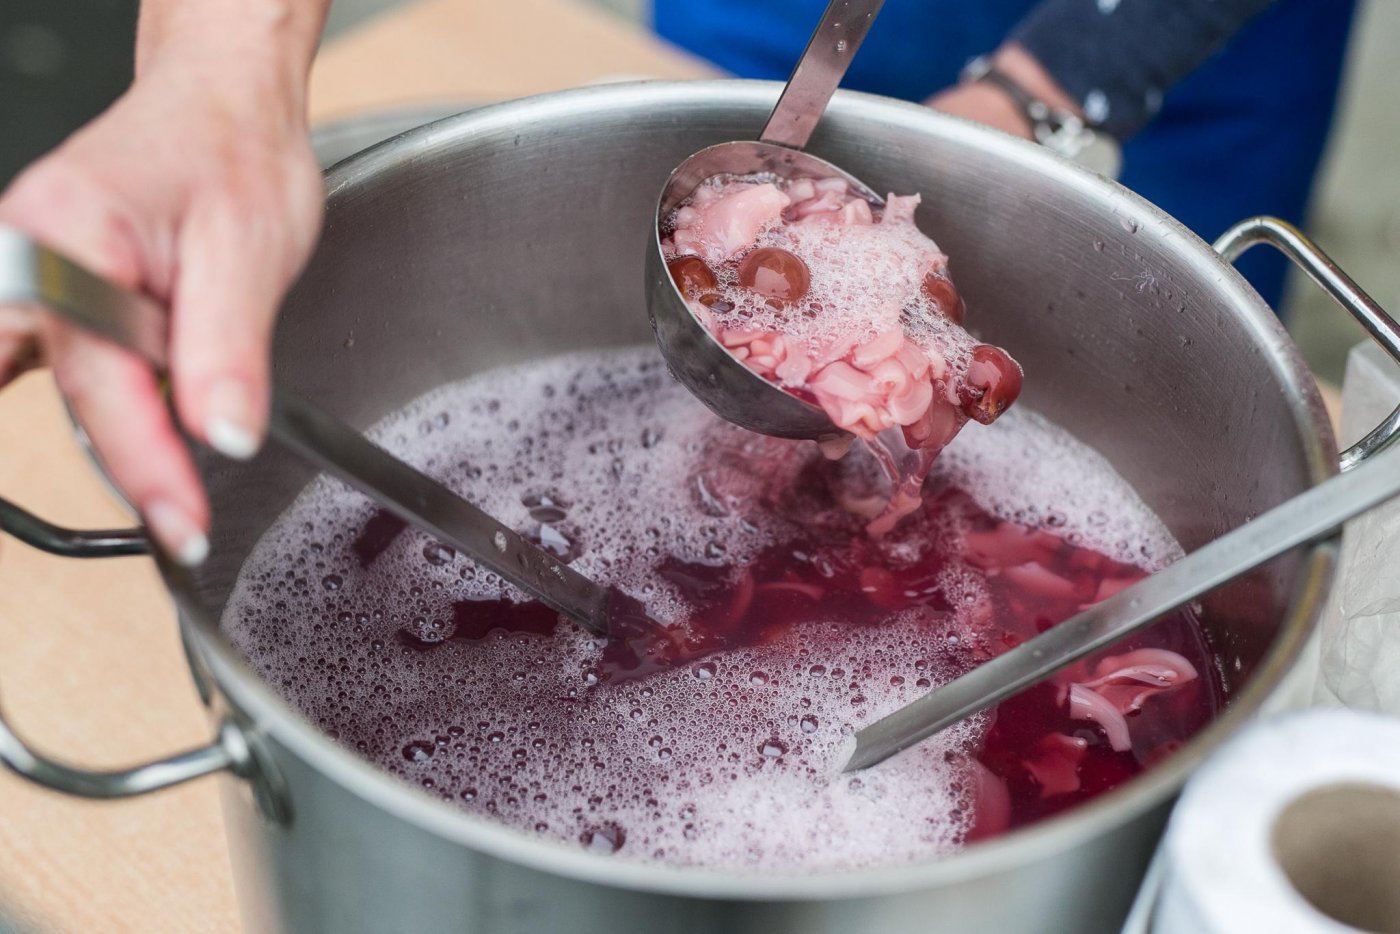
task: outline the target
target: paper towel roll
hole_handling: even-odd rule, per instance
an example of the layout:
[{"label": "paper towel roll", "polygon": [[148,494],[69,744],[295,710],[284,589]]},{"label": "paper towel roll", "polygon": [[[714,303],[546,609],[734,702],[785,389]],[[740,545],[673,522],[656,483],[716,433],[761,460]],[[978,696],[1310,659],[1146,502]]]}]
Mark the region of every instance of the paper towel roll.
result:
[{"label": "paper towel roll", "polygon": [[1359,931],[1400,932],[1400,720],[1347,709],[1305,711],[1257,722],[1232,741],[1189,782],[1171,818],[1162,846],[1163,881],[1151,928],[1153,934],[1336,934]]}]

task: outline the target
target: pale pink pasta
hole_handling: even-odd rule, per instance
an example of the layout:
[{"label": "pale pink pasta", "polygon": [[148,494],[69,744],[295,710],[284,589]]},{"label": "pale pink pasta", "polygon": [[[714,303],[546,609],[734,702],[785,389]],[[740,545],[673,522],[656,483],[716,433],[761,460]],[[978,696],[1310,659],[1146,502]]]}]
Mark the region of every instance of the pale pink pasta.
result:
[{"label": "pale pink pasta", "polygon": [[694,314],[731,353],[759,375],[822,407],[834,423],[868,444],[890,479],[889,495],[868,526],[872,534],[883,534],[920,505],[922,483],[936,456],[971,418],[989,424],[1017,397],[1021,382],[1021,368],[1002,349],[976,342],[961,326],[964,305],[947,275],[947,258],[913,222],[921,197],[890,195],[883,207],[866,202],[840,178],[781,180],[760,176],[711,178],[669,220],[662,244],[671,272]]}]

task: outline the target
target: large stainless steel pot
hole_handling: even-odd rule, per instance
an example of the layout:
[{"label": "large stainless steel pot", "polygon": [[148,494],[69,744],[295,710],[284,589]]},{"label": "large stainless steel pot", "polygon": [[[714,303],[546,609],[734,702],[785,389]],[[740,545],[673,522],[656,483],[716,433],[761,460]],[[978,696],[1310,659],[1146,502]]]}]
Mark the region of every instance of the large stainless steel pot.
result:
[{"label": "large stainless steel pot", "polygon": [[[272,449],[247,468],[201,459],[216,514],[213,558],[194,576],[167,567],[198,685],[220,733],[211,746],[159,764],[103,776],[60,765],[34,752],[0,724],[0,760],[37,781],[84,795],[137,794],[220,769],[238,886],[249,931],[720,932],[845,931],[1082,932],[1114,930],[1126,911],[1174,792],[1205,754],[1257,710],[1287,670],[1318,617],[1333,568],[1329,545],[1292,555],[1215,595],[1209,618],[1234,703],[1215,724],[1162,767],[1079,810],[935,863],[848,872],[780,875],[675,869],[619,860],[531,837],[462,813],[373,768],[316,731],[247,670],[221,637],[216,621],[245,555],[311,476],[301,464]],[[883,98],[838,94],[810,147],[885,190],[924,192],[920,221],[950,255],[977,329],[1018,356],[1028,373],[1024,401],[1105,453],[1189,549],[1335,472],[1338,456],[1311,378],[1274,316],[1224,259],[1160,211],[1112,183],[1014,139]],[[642,270],[657,193],[675,163],[706,144],[754,135],[774,101],[776,85],[738,82],[615,84],[484,108],[413,131],[344,162],[329,174],[326,231],[314,261],[288,301],[275,342],[277,377],[358,426],[367,426],[441,382],[567,350],[648,342]],[[0,519],[30,539],[77,555],[139,547],[139,537],[67,538],[6,506]],[[1365,299],[1304,242],[1292,248],[1345,302],[1365,312]],[[1231,252],[1263,237],[1289,245],[1283,228],[1255,222],[1230,235]]]}]

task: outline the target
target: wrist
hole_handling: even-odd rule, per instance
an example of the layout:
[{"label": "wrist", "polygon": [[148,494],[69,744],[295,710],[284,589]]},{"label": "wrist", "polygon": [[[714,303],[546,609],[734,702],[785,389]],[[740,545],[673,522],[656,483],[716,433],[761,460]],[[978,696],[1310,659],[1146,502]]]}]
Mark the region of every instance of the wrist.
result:
[{"label": "wrist", "polygon": [[[936,98],[934,102],[955,95],[965,98],[979,90],[984,97],[989,94],[1004,108],[1010,106],[1018,115],[1014,130],[1055,152],[1110,177],[1116,177],[1121,168],[1121,150],[1117,143],[1086,120],[1082,111],[1025,50],[1009,43],[994,54],[971,61],[963,71],[962,82],[957,90]],[[996,112],[990,103],[982,103],[981,112],[989,114]]]},{"label": "wrist", "polygon": [[1014,42],[1008,42],[997,49],[991,56],[991,62],[997,69],[1011,79],[1033,97],[1055,110],[1066,111],[1082,119],[1083,113],[1080,104],[1061,88],[1055,80],[1026,49]]},{"label": "wrist", "polygon": [[138,81],[167,75],[222,100],[245,100],[299,116],[304,113],[306,85],[329,0],[146,0],[142,6],[136,46],[136,77]]},{"label": "wrist", "polygon": [[1026,139],[1034,140],[1033,124],[1026,114],[1001,88],[986,82],[973,82],[964,84],[934,97],[928,103],[936,109],[985,124]]}]

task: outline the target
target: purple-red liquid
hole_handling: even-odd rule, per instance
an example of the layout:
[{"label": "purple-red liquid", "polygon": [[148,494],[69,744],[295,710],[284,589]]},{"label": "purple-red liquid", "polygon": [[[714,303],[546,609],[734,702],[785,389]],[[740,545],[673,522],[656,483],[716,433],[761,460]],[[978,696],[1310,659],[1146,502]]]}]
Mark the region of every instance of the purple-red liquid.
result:
[{"label": "purple-red liquid", "polygon": [[[826,461],[809,446],[756,437],[715,422],[647,354],[562,362],[449,387],[392,419],[376,436],[583,571],[637,598],[664,624],[626,639],[596,640],[540,604],[520,599],[464,558],[337,487],[322,484],[289,510],[250,557],[224,619],[231,637],[265,678],[320,728],[359,754],[465,810],[593,850],[673,863],[782,869],[854,866],[936,857],[959,845],[1051,816],[1129,780],[1177,749],[1220,709],[1225,692],[1198,618],[1184,611],[939,737],[858,776],[837,776],[843,746],[855,730],[1144,576],[1127,556],[1153,567],[1169,557],[1149,517],[1094,455],[1026,417],[1010,418],[949,449],[926,487],[923,505],[886,537],[871,538],[860,505],[879,494],[874,464]],[[1083,546],[1091,540],[1123,561]]]},{"label": "purple-red liquid", "polygon": [[[819,606],[821,618],[846,628],[877,627],[894,611],[918,609],[926,635],[945,644],[959,674],[1046,630],[1096,601],[1145,576],[1144,572],[1040,531],[994,519],[962,491],[950,488],[933,497],[907,522],[906,533],[919,535],[919,525],[953,525],[961,535],[960,549],[931,551],[910,565],[892,567],[856,520],[847,528],[832,527],[770,548],[744,568],[664,558],[656,573],[679,588],[697,609],[683,633],[658,629],[637,640],[612,640],[597,663],[597,681],[645,677],[653,671],[691,664],[713,653],[768,643],[810,620]],[[1116,752],[1093,722],[1072,719],[1054,684],[1040,684],[999,705],[975,758],[1006,785],[1007,811],[981,815],[968,839],[977,839],[1050,816],[1119,785],[1168,756],[1212,718],[1224,694],[1197,618],[1182,610],[1070,670],[1089,671],[1097,660],[1142,647],[1162,648],[1183,656],[1203,676],[1152,697],[1129,719],[1133,748]],[[541,603],[467,599],[453,604],[453,626],[446,638],[424,638],[421,631],[405,628],[396,634],[399,644],[412,651],[433,651],[452,641],[479,641],[493,634],[546,636],[562,623],[558,615]],[[981,624],[971,631],[959,623],[937,580],[952,562],[968,562],[986,571],[991,599],[977,608]],[[1028,764],[1046,760],[1046,738],[1058,735],[1082,741],[1082,752],[1060,770],[1074,773],[1072,790],[1047,789]],[[367,563],[388,545],[387,531],[404,525],[385,513],[376,513],[351,547]],[[827,490],[829,463],[820,460],[811,465],[795,495],[826,512],[834,505]],[[1006,568],[1023,568],[1031,562],[1047,574],[1007,576]],[[916,678],[915,688],[932,689],[929,678]]]}]

